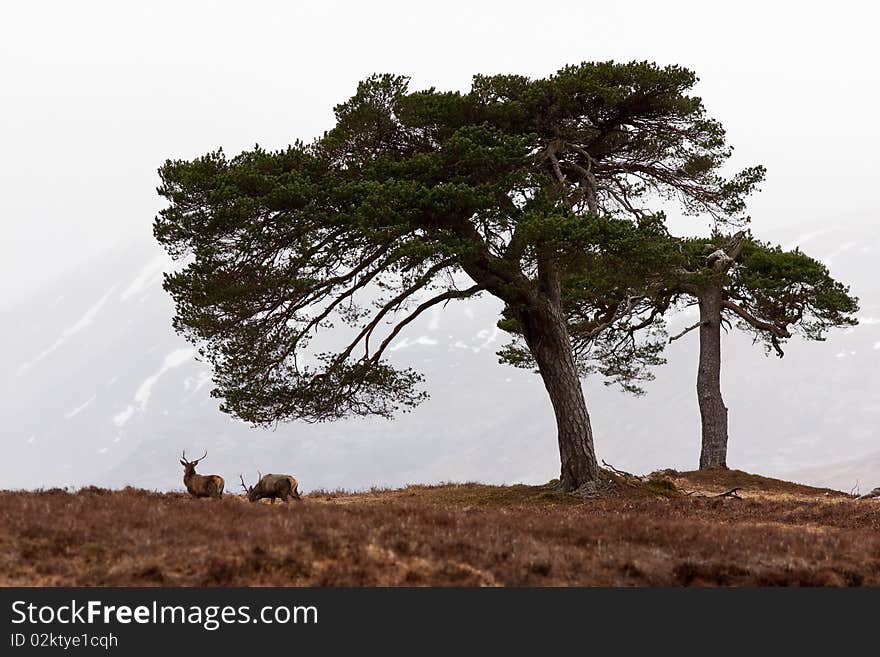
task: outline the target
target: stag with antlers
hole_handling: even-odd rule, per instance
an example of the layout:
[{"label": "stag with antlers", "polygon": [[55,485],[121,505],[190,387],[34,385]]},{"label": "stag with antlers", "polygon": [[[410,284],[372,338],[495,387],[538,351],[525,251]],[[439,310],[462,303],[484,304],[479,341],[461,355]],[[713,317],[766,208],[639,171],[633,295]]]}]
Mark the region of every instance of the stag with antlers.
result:
[{"label": "stag with antlers", "polygon": [[196,465],[207,456],[207,450],[202,457],[192,461],[187,461],[184,449],[180,463],[185,468],[183,480],[187,490],[192,496],[198,498],[202,497],[221,498],[224,490],[224,479],[218,475],[200,475],[195,472]]},{"label": "stag with antlers", "polygon": [[288,498],[296,500],[302,500],[298,491],[298,482],[293,476],[281,474],[272,474],[262,475],[258,470],[259,480],[255,486],[247,486],[241,474],[240,476],[241,484],[249,501],[254,502],[264,498],[270,498],[274,505],[276,498],[286,503]]}]

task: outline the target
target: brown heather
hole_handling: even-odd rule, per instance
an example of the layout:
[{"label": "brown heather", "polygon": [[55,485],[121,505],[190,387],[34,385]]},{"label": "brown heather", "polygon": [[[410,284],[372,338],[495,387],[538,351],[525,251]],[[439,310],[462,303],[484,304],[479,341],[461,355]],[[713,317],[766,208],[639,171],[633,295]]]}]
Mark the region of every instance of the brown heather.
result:
[{"label": "brown heather", "polygon": [[[639,485],[620,483],[602,497],[583,499],[541,487],[498,487],[470,484],[369,491],[364,493],[312,492],[299,505],[248,504],[244,498],[228,495],[221,500],[193,499],[186,494],[88,488],[72,493],[57,489],[33,492],[0,492],[0,585],[128,586],[248,586],[499,585],[503,586],[880,585],[880,500],[855,501],[841,493],[795,485],[734,471],[668,473],[666,479]],[[717,493],[738,485],[743,499],[686,496],[682,491]]]}]

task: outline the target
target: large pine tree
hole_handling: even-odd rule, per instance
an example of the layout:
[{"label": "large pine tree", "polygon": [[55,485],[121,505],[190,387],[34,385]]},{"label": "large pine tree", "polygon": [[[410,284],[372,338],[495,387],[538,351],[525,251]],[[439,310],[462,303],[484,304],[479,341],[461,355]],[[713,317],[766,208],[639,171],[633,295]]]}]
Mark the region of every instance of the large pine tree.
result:
[{"label": "large pine tree", "polygon": [[[635,221],[647,214],[643,205],[658,195],[679,199],[686,210],[728,220],[742,217],[745,197],[764,174],[758,166],[727,180],[718,173],[730,154],[721,125],[707,117],[700,98],[690,95],[696,75],[680,67],[605,62],[565,67],[553,76],[534,80],[519,75],[476,76],[467,92],[409,91],[406,77],[379,75],[362,82],[353,97],[335,108],[336,125],[316,141],[270,152],[258,147],[229,159],[220,150],[190,161],[172,160],[162,166],[159,192],[169,203],[155,220],[154,235],[185,266],[165,279],[176,304],[175,326],[214,364],[215,395],[223,399],[223,409],[257,425],[292,419],[320,421],[351,415],[388,415],[422,401],[417,372],[395,368],[386,357],[387,347],[406,326],[429,308],[484,293],[503,299],[540,371],[557,419],[563,491],[595,483],[598,476],[591,425],[581,388],[563,305],[562,277],[574,257],[594,247],[590,225],[607,214]],[[344,346],[323,352],[309,345],[315,334],[332,329]]]}]

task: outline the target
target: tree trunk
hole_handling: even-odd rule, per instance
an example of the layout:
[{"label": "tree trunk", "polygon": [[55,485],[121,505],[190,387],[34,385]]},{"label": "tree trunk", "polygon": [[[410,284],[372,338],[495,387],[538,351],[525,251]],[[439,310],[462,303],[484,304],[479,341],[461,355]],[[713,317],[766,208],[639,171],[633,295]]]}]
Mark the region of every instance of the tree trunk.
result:
[{"label": "tree trunk", "polygon": [[701,290],[698,296],[701,323],[699,328],[700,342],[700,350],[697,383],[697,392],[702,424],[702,446],[700,458],[700,470],[716,467],[727,467],[728,419],[727,410],[722,398],[720,386],[721,354],[721,287],[711,286]]},{"label": "tree trunk", "polygon": [[598,482],[599,473],[594,448],[592,430],[579,376],[575,365],[566,324],[561,309],[551,302],[541,309],[529,308],[518,313],[525,340],[538,365],[540,374],[550,398],[556,418],[561,465],[559,489],[567,492]]}]

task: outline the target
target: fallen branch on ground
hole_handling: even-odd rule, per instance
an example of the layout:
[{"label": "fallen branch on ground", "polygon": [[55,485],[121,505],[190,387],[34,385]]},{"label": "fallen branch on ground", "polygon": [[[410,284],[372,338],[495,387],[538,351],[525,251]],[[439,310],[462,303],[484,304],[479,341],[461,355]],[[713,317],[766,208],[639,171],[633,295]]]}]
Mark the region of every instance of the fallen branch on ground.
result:
[{"label": "fallen branch on ground", "polygon": [[718,498],[731,497],[737,499],[744,499],[736,493],[742,488],[740,487],[736,487],[729,490],[719,494],[712,496]]},{"label": "fallen branch on ground", "polygon": [[602,464],[613,473],[623,478],[623,483],[632,487],[637,487],[637,484],[629,480],[633,480],[641,482],[641,478],[630,473],[620,470],[609,464],[603,459]]},{"label": "fallen branch on ground", "polygon": [[726,498],[728,497],[741,500],[745,499],[736,493],[743,489],[740,487],[736,487],[718,494],[707,494],[703,492],[695,491],[681,491],[687,496],[692,496],[696,498]]},{"label": "fallen branch on ground", "polygon": [[614,473],[624,477],[628,477],[636,479],[640,479],[637,476],[627,472],[618,469],[608,463],[603,459],[602,462],[603,465]]}]

